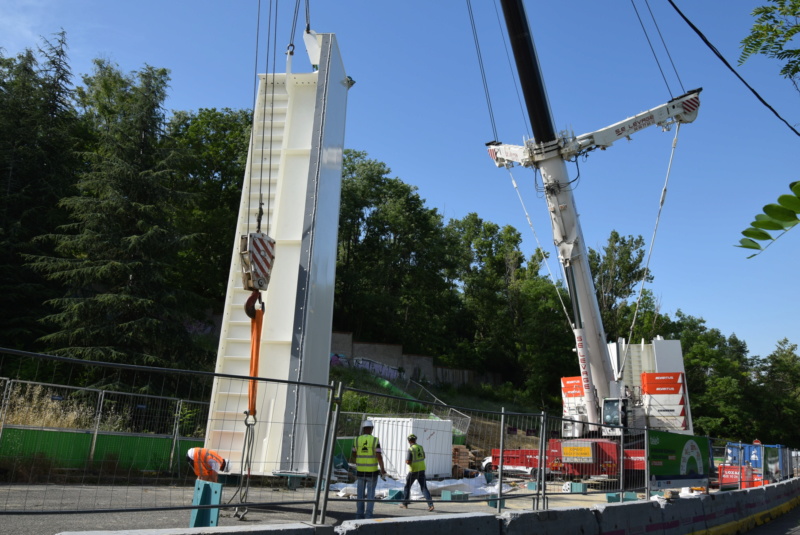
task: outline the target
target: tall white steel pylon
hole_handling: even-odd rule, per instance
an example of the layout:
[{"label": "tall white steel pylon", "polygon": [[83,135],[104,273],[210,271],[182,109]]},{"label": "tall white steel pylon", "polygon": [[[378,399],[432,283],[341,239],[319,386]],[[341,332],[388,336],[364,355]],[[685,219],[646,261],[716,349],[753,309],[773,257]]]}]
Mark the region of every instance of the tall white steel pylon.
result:
[{"label": "tall white steel pylon", "polygon": [[[328,379],[347,91],[351,84],[346,74],[334,34],[318,34],[319,56],[317,72],[261,75],[254,115],[253,129],[231,262],[216,368],[216,373],[249,376],[250,348],[250,323],[243,306],[250,292],[243,289],[239,253],[239,237],[255,230],[259,204],[259,184],[265,207],[262,229],[276,241],[275,261],[268,290],[262,294],[265,308],[258,377],[327,385]],[[328,401],[324,390],[259,381],[251,474],[262,475],[285,471],[319,473],[321,448]],[[248,407],[247,380],[217,377],[213,386],[205,444],[231,460],[234,473],[241,467],[245,431],[244,414]]]}]

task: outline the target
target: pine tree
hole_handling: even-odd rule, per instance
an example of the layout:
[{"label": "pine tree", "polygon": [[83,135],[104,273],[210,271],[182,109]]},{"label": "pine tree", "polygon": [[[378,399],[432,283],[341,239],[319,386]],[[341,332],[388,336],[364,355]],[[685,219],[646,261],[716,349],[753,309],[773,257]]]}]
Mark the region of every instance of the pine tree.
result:
[{"label": "pine tree", "polygon": [[23,254],[49,255],[53,250],[48,244],[34,241],[34,237],[51,231],[66,220],[66,211],[57,207],[58,201],[74,183],[77,164],[76,148],[80,145],[79,126],[72,101],[71,76],[66,53],[66,35],[61,31],[52,42],[46,40],[38,55],[29,49],[14,58],[0,58],[0,292],[3,296],[3,305],[0,309],[0,346],[26,350],[42,349],[34,342],[47,331],[38,320],[47,313],[44,301],[56,296],[60,289],[44,280],[41,275],[26,267]]},{"label": "pine tree", "polygon": [[[94,74],[84,77],[85,87],[77,88],[78,104],[88,129],[96,133],[93,149],[85,153],[86,169],[77,182],[78,195],[63,198],[60,203],[70,214],[71,222],[41,238],[55,244],[56,255],[32,257],[32,265],[50,280],[66,287],[65,295],[48,302],[56,311],[46,318],[58,328],[41,339],[54,353],[77,358],[151,366],[205,368],[209,367],[209,355],[195,348],[190,332],[201,316],[196,295],[179,289],[175,265],[186,238],[176,231],[171,217],[183,198],[170,188],[173,154],[165,146],[163,133],[166,119],[163,107],[169,79],[167,70],[148,66],[127,76],[107,61],[96,60]],[[111,380],[94,371],[85,381],[106,387]],[[112,381],[128,381],[122,373]]]}]

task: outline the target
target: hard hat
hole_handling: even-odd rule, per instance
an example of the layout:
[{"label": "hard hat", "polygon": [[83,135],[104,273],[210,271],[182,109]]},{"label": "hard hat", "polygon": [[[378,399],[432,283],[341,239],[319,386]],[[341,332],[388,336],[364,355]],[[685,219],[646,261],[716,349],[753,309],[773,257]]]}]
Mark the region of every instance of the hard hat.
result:
[{"label": "hard hat", "polygon": [[411,434],[409,435],[408,435],[407,439],[410,440],[416,441],[417,438],[415,434]]},{"label": "hard hat", "polygon": [[228,459],[223,459],[224,463],[222,469],[223,472],[230,472],[230,460]]},{"label": "hard hat", "polygon": [[362,424],[362,429],[365,428],[374,428],[374,425],[372,421],[370,420],[365,420]]}]

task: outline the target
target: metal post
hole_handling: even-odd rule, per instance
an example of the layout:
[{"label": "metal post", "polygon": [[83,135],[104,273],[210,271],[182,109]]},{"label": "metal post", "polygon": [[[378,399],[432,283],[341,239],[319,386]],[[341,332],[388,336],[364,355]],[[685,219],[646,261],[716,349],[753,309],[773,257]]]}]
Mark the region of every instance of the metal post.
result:
[{"label": "metal post", "polygon": [[546,427],[547,425],[547,414],[543,411],[540,416],[540,425],[539,448],[538,464],[536,497],[534,501],[535,505],[534,509],[539,509],[539,496],[542,495],[542,507],[547,510],[546,491],[546,464],[547,462],[546,453],[548,446]]},{"label": "metal post", "polygon": [[743,445],[740,440],[738,446],[737,444],[739,453],[738,458],[739,469],[738,471],[739,475],[738,480],[739,478],[738,489],[741,490],[742,488],[742,470],[744,466],[743,459],[744,452],[743,449]]},{"label": "metal post", "polygon": [[648,428],[646,426],[644,431],[645,447],[645,481],[646,495],[648,500],[650,499],[652,491],[651,483],[650,466],[650,444]]},{"label": "metal post", "polygon": [[[620,467],[619,471],[620,485],[620,503],[623,503],[624,499],[625,485],[625,443],[624,439],[625,433],[625,428],[620,425],[620,437],[619,450],[620,461],[619,465]],[[620,405],[621,407],[622,400],[620,400]]]},{"label": "metal post", "polygon": [[323,443],[321,451],[320,460],[321,464],[316,483],[315,488],[314,504],[312,510],[312,516],[311,523],[315,524],[318,511],[319,502],[323,480],[327,491],[329,472],[330,458],[327,454],[330,434],[331,420],[334,401],[336,397],[334,390],[334,381],[330,383],[331,388],[329,392],[329,401]]},{"label": "metal post", "polygon": [[182,400],[178,400],[176,406],[176,410],[174,418],[173,433],[173,442],[170,453],[169,468],[170,472],[173,468],[175,460],[176,451],[178,446],[178,441],[180,430],[180,417],[182,410]]},{"label": "metal post", "polygon": [[3,392],[2,399],[0,402],[0,438],[2,438],[2,433],[4,426],[6,413],[9,401],[10,396],[10,392],[12,391],[14,381],[9,379],[4,379],[4,385],[5,387]]},{"label": "metal post", "polygon": [[[334,436],[338,427],[338,422],[341,409],[342,392],[343,388],[341,381],[337,386],[335,409],[333,417],[333,421],[331,427],[331,434]],[[325,524],[326,516],[328,498],[327,488],[322,497],[322,507],[320,517],[320,523]],[[327,466],[326,478],[329,480],[331,476],[333,452],[335,448],[336,441],[332,439]]]},{"label": "metal post", "polygon": [[497,502],[496,502],[498,514],[501,513],[502,508],[501,504],[503,479],[503,469],[504,449],[505,443],[504,439],[505,433],[505,408],[502,406],[501,411],[500,440],[500,460],[498,466],[498,483]]},{"label": "metal post", "polygon": [[91,463],[94,459],[94,456],[97,438],[99,432],[99,428],[101,420],[102,412],[102,406],[103,404],[105,391],[100,390],[99,395],[96,413],[95,424],[91,445],[89,456],[89,460]]}]

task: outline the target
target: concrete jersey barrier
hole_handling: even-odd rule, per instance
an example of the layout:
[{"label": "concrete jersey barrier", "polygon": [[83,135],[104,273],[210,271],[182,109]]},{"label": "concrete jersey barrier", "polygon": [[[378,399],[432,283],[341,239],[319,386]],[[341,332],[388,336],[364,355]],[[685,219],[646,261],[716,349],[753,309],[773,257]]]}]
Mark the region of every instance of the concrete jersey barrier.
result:
[{"label": "concrete jersey barrier", "polygon": [[506,511],[501,516],[485,513],[439,514],[418,517],[384,518],[365,520],[348,520],[337,526],[300,523],[234,527],[153,529],[143,530],[65,532],[58,535],[201,535],[224,534],[267,535],[406,535],[412,532],[416,535],[561,535],[580,532],[584,535],[671,535],[744,533],[756,526],[775,519],[800,504],[800,480],[793,479],[765,487],[685,497],[669,501],[662,499],[645,501],[596,505],[589,508],[556,508],[543,511]]}]

